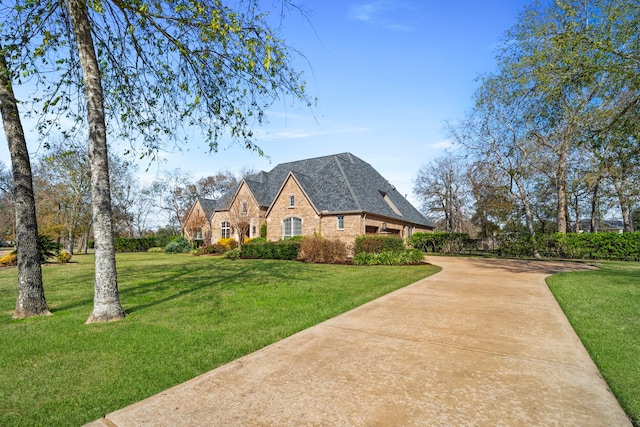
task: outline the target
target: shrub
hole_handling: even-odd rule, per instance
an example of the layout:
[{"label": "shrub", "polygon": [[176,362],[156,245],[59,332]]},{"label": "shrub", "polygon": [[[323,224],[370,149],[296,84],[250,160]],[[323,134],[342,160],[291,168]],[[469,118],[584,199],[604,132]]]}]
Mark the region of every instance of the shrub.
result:
[{"label": "shrub", "polygon": [[401,237],[389,236],[365,235],[367,236],[360,236],[356,238],[354,248],[354,255],[364,252],[367,253],[378,253],[386,251],[401,251],[405,249],[404,243]]},{"label": "shrub", "polygon": [[362,252],[354,256],[353,263],[355,265],[405,265],[416,264],[422,261],[424,257],[424,253],[420,250],[416,249],[408,249],[410,250],[394,251],[385,251],[377,253],[372,253]]},{"label": "shrub", "polygon": [[228,251],[224,253],[224,258],[228,259],[235,260],[239,258],[241,254],[240,249],[236,248]]},{"label": "shrub", "polygon": [[184,236],[179,236],[173,241],[168,244],[165,248],[165,252],[170,253],[187,253],[191,250],[191,246],[188,240],[183,237]]},{"label": "shrub", "polygon": [[421,250],[425,252],[448,253],[464,253],[469,251],[472,247],[473,243],[468,234],[464,233],[441,232],[429,233],[419,232],[413,234],[408,240],[408,244],[413,247]]},{"label": "shrub", "polygon": [[16,266],[17,264],[17,255],[15,251],[6,254],[2,257],[0,259],[0,267],[12,266]]},{"label": "shrub", "polygon": [[330,240],[317,236],[312,237],[307,237],[301,241],[300,250],[298,258],[306,262],[319,263],[332,263],[344,261],[347,255],[347,249],[346,244],[337,240]]},{"label": "shrub", "polygon": [[267,224],[265,223],[263,223],[260,228],[260,237],[266,240],[267,236]]},{"label": "shrub", "polygon": [[38,235],[38,246],[40,254],[40,262],[42,263],[46,262],[50,258],[55,257],[59,251],[62,246],[58,243],[54,242],[49,236],[43,235]]},{"label": "shrub", "polygon": [[224,253],[226,250],[225,248],[217,244],[211,244],[207,245],[203,245],[198,248],[197,256],[198,255],[215,255]]},{"label": "shrub", "polygon": [[72,254],[65,250],[62,250],[58,253],[57,258],[60,263],[67,263],[71,260],[72,256]]},{"label": "shrub", "polygon": [[223,253],[229,250],[234,249],[238,246],[238,243],[232,238],[222,238],[217,241],[217,245],[221,247],[223,249]]},{"label": "shrub", "polygon": [[293,260],[297,258],[300,250],[300,241],[284,240],[283,241],[258,243],[252,242],[243,246],[241,254],[242,258],[271,259]]},{"label": "shrub", "polygon": [[258,237],[251,239],[251,241],[246,243],[264,243],[266,242],[266,238],[262,237]]},{"label": "shrub", "polygon": [[148,237],[146,238],[114,238],[114,243],[115,251],[123,253],[126,252],[146,252],[151,248],[156,246],[156,239],[153,237]]},{"label": "shrub", "polygon": [[155,246],[157,247],[152,247],[147,250],[147,252],[157,253],[160,252],[164,252],[164,248]]}]

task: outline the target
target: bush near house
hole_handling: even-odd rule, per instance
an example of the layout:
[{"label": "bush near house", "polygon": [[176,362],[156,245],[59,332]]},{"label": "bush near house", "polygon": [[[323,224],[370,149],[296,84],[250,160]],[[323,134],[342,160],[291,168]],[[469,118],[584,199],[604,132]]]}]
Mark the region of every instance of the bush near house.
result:
[{"label": "bush near house", "polygon": [[178,236],[175,240],[171,241],[165,248],[165,253],[188,253],[191,249],[191,245],[189,241],[182,236]]},{"label": "bush near house", "polygon": [[354,256],[353,263],[355,265],[407,265],[420,263],[424,258],[424,254],[421,250],[415,249],[403,250],[399,251],[385,251],[378,253],[372,253],[362,252]]},{"label": "bush near house", "polygon": [[403,239],[399,237],[389,236],[377,236],[368,235],[364,236],[360,236],[356,238],[354,246],[354,256],[360,253],[378,253],[390,251],[403,251],[405,247]]},{"label": "bush near house", "polygon": [[300,250],[298,258],[299,259],[306,262],[317,263],[336,263],[345,262],[347,255],[347,248],[346,244],[338,240],[329,240],[320,236],[314,236],[302,239],[300,243]]},{"label": "bush near house", "polygon": [[270,259],[291,260],[295,260],[298,256],[300,249],[301,242],[296,240],[289,239],[275,242],[266,242],[262,243],[253,241],[243,246],[241,254],[241,258]]}]

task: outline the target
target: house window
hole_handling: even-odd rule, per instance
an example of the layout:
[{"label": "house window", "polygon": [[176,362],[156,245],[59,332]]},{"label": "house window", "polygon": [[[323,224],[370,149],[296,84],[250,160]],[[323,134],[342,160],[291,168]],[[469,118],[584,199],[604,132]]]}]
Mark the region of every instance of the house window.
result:
[{"label": "house window", "polygon": [[289,207],[294,207],[295,205],[295,196],[293,195],[291,195],[289,201]]},{"label": "house window", "polygon": [[225,221],[221,223],[221,238],[230,238],[231,236],[231,227],[229,222]]},{"label": "house window", "polygon": [[243,201],[241,205],[241,211],[242,215],[247,215],[248,209],[248,203],[245,201]]},{"label": "house window", "polygon": [[256,226],[254,226],[256,225],[252,226],[251,232],[251,236],[249,237],[252,237],[256,235]]},{"label": "house window", "polygon": [[202,240],[202,234],[203,236],[202,228],[200,228],[196,233],[195,240]]},{"label": "house window", "polygon": [[289,217],[284,220],[282,224],[283,224],[283,239],[290,238],[296,236],[300,236],[302,233],[302,219],[297,217]]},{"label": "house window", "polygon": [[344,230],[344,215],[341,215],[337,216],[337,229],[340,230]]}]

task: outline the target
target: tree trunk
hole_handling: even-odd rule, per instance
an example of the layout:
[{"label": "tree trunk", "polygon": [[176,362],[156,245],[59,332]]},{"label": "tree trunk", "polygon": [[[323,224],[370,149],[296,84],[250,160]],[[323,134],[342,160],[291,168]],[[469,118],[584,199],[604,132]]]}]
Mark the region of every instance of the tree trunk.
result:
[{"label": "tree trunk", "polygon": [[113,232],[106,131],[103,96],[100,73],[93,43],[86,0],[67,0],[67,7],[77,47],[85,85],[84,89],[86,98],[89,130],[89,152],[91,167],[91,188],[95,242],[95,274],[94,309],[86,323],[103,322],[122,319],[126,314],[121,305],[118,290]]},{"label": "tree trunk", "polygon": [[596,214],[598,206],[598,201],[599,185],[600,181],[598,177],[598,179],[594,185],[592,194],[591,205],[591,217],[590,232],[592,233],[596,232]]},{"label": "tree trunk", "polygon": [[536,236],[534,227],[533,222],[533,216],[530,205],[528,199],[526,191],[521,183],[518,179],[512,178],[518,187],[519,197],[523,205],[525,213],[525,219],[528,232],[532,240],[533,244],[533,254],[536,259],[542,258],[537,248]]},{"label": "tree trunk", "polygon": [[18,295],[13,318],[23,318],[42,315],[51,315],[46,302],[43,285],[38,243],[38,232],[36,218],[36,211],[29,155],[9,72],[3,48],[0,45],[0,107],[5,132],[11,157],[15,194],[16,233],[17,247]]},{"label": "tree trunk", "polygon": [[567,167],[568,144],[563,141],[558,158],[558,162],[556,174],[557,194],[557,231],[566,235],[567,231]]}]

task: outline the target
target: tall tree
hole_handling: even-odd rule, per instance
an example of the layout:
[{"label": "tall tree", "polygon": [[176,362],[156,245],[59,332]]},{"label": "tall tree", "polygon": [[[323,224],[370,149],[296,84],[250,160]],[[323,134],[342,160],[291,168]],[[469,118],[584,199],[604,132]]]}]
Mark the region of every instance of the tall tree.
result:
[{"label": "tall tree", "polygon": [[3,124],[10,151],[13,174],[15,211],[16,219],[16,238],[18,245],[17,263],[18,275],[18,296],[13,318],[22,318],[43,315],[50,315],[44,292],[38,244],[38,231],[36,219],[36,211],[31,168],[27,146],[17,104],[12,85],[12,76],[7,59],[8,52],[0,45],[0,107]]},{"label": "tall tree", "polygon": [[[217,150],[219,138],[227,133],[246,148],[261,151],[254,143],[252,126],[264,122],[264,111],[283,95],[308,102],[301,76],[291,65],[286,47],[269,25],[256,0],[239,1],[235,10],[226,6],[219,0],[178,0],[146,3],[132,0],[108,0],[88,3],[84,0],[68,0],[64,2],[35,2],[28,0],[17,0],[11,8],[13,27],[4,34],[22,48],[21,64],[43,84],[44,93],[39,99],[42,110],[42,128],[46,129],[61,122],[50,118],[54,112],[76,118],[85,116],[85,110],[75,106],[74,90],[81,87],[85,93],[92,173],[92,195],[96,244],[96,276],[94,309],[89,322],[113,320],[125,316],[118,299],[110,199],[105,117],[105,109],[110,113],[117,136],[144,142],[143,153],[152,154],[168,139],[189,141],[194,126],[202,130],[210,150]],[[55,73],[48,75],[44,72],[45,67],[53,67]],[[58,79],[53,84],[46,78],[50,76]]]},{"label": "tall tree", "polygon": [[423,212],[441,221],[443,230],[453,232],[466,232],[468,223],[467,212],[469,205],[470,186],[466,174],[466,167],[461,159],[452,154],[446,154],[421,167],[414,184],[414,194],[423,200]]}]

